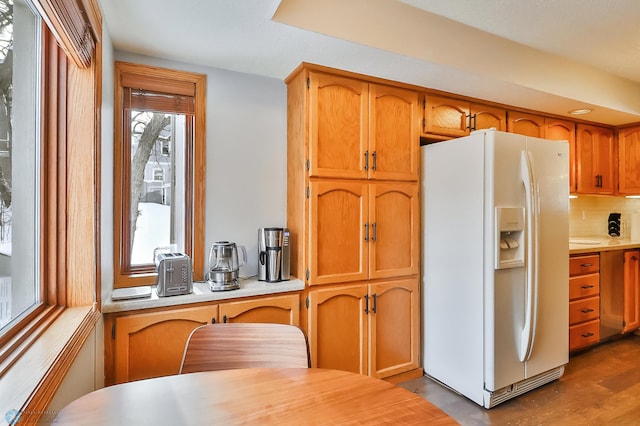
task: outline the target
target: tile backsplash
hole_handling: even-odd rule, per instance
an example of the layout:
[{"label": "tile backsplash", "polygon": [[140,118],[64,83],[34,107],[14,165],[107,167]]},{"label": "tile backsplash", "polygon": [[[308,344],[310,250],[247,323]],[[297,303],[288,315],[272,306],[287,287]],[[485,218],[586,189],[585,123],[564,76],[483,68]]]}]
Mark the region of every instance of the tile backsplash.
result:
[{"label": "tile backsplash", "polygon": [[[570,200],[570,237],[601,236],[607,236],[607,226],[608,218],[610,213],[621,213],[621,237],[626,238],[631,238],[631,228],[632,222],[640,226],[640,221],[632,220],[632,216],[640,213],[640,199],[619,197],[593,196],[581,196]],[[635,230],[634,234],[638,233],[639,230]]]}]

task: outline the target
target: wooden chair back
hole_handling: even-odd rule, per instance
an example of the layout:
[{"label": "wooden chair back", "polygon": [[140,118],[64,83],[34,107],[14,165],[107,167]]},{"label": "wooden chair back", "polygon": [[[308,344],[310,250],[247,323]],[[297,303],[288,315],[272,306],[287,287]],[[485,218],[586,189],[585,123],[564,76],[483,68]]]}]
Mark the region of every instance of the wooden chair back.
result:
[{"label": "wooden chair back", "polygon": [[200,326],[192,332],[187,341],[180,369],[180,374],[205,371],[245,368],[285,368],[289,367],[308,368],[310,365],[307,339],[303,331],[298,327],[291,325],[264,323],[229,323],[225,324],[211,324]]}]

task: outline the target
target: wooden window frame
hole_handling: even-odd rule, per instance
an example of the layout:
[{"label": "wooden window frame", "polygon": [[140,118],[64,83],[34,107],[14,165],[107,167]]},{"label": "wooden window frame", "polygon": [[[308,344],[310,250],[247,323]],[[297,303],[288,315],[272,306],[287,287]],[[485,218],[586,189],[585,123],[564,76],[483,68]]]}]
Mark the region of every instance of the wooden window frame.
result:
[{"label": "wooden window frame", "polygon": [[155,284],[157,275],[154,269],[149,267],[133,267],[126,264],[129,240],[127,199],[130,189],[128,169],[130,165],[128,159],[129,143],[126,143],[128,121],[125,116],[125,107],[124,96],[127,89],[141,89],[177,95],[193,96],[195,101],[194,105],[193,146],[187,148],[187,155],[191,157],[192,170],[188,171],[192,187],[187,193],[186,201],[188,214],[186,232],[191,235],[190,242],[185,240],[185,250],[192,258],[194,280],[203,280],[204,272],[204,218],[206,155],[205,141],[206,105],[206,75],[167,69],[138,64],[116,61],[114,79],[114,288],[121,288]]},{"label": "wooden window frame", "polygon": [[[90,62],[79,66],[56,38],[63,32],[64,22],[53,23],[47,5],[81,7],[79,3],[56,0],[31,0],[42,17],[42,48],[40,144],[40,247],[39,266],[40,299],[25,316],[15,323],[0,336],[0,378],[4,391],[0,391],[0,407],[10,409],[20,416],[20,423],[34,423],[43,418],[61,383],[84,344],[100,320],[100,235],[99,224],[100,202],[100,138],[102,95],[102,47],[99,39],[94,39],[89,54]],[[82,0],[82,5],[98,13],[91,16],[92,32],[101,34],[101,16],[95,0]]]}]

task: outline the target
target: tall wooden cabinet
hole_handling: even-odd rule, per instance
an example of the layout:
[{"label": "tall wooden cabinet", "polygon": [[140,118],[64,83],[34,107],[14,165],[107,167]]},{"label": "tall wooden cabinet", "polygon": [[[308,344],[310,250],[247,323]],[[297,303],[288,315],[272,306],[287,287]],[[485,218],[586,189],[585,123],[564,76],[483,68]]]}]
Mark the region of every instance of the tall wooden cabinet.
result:
[{"label": "tall wooden cabinet", "polygon": [[[419,153],[419,105],[417,92],[379,80],[304,63],[286,81],[288,88],[288,210],[287,225],[290,230],[292,274],[305,280],[306,284],[303,326],[308,334],[313,367],[342,369],[384,377],[419,369],[419,317],[409,315],[418,312],[418,281],[420,252]],[[366,305],[374,302],[385,305],[384,313],[373,317]],[[409,341],[393,340],[399,336],[410,336]],[[394,328],[395,336],[386,336],[390,327]],[[406,300],[399,302],[397,294],[405,294]]]}]

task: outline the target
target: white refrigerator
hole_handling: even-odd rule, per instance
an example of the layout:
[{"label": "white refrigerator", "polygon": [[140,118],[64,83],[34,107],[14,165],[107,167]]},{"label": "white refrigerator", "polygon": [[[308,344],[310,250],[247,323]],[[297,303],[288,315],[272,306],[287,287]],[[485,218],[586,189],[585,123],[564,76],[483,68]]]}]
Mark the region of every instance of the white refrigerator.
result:
[{"label": "white refrigerator", "polygon": [[422,146],[423,276],[423,367],[427,375],[484,407],[488,408],[561,377],[568,362],[568,238],[569,147],[567,141],[552,141],[492,130],[474,131],[470,136]]}]

